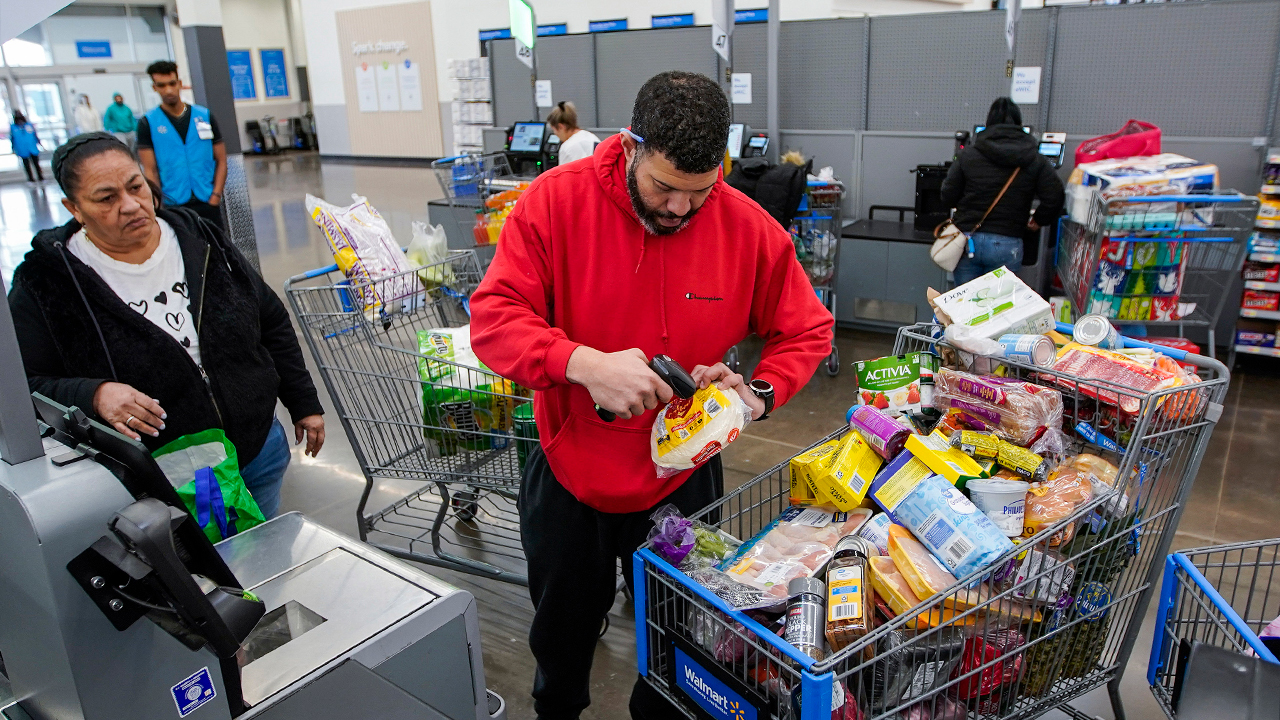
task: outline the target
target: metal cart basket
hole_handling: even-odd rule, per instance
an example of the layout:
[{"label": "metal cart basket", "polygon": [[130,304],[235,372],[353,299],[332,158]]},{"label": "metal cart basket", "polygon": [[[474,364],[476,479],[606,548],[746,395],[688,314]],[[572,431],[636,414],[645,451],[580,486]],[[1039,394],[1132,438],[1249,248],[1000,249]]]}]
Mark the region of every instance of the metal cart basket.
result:
[{"label": "metal cart basket", "polygon": [[1057,270],[1076,317],[1094,312],[1112,318],[1116,324],[1176,328],[1180,335],[1186,327],[1207,327],[1209,356],[1215,353],[1215,328],[1234,280],[1240,273],[1258,209],[1258,198],[1229,191],[1210,194],[1140,196],[1105,200],[1088,188],[1073,188],[1072,219],[1062,220],[1057,251]]},{"label": "metal cart basket", "polygon": [[1259,638],[1259,633],[1280,614],[1280,538],[1184,550],[1167,557],[1148,674],[1154,697],[1172,720],[1180,672],[1194,642],[1206,643],[1241,653],[1251,653],[1274,664],[1278,659]]},{"label": "metal cart basket", "polygon": [[[1125,452],[1109,454],[1119,467],[1117,487],[1096,494],[1064,518],[1022,541],[1003,557],[876,628],[856,642],[817,662],[779,638],[768,617],[738,610],[645,547],[634,556],[638,667],[649,683],[694,717],[712,716],[705,703],[720,697],[754,709],[759,717],[812,720],[833,718],[1029,718],[1058,707],[1076,719],[1085,717],[1068,702],[1106,683],[1117,718],[1124,718],[1118,687],[1170,542],[1230,382],[1227,368],[1214,359],[1172,351],[1170,356],[1197,366],[1202,382],[1150,393],[1003,360],[1008,376],[1060,389],[1064,400],[1064,429],[1084,422],[1124,439]],[[783,462],[694,516],[743,540],[755,535],[789,506],[788,464]],[[928,350],[951,352],[938,344],[939,325],[917,325],[900,329],[894,353]],[[842,697],[861,708],[833,716],[833,701]],[[1101,447],[1075,442],[1086,451],[1105,454]],[[1135,410],[1120,418],[1115,411],[1121,405]]]},{"label": "metal cart basket", "polygon": [[431,166],[460,226],[463,233],[472,235],[478,246],[496,245],[502,225],[519,195],[533,179],[514,175],[504,153],[469,154],[443,158],[432,162]]},{"label": "metal cart basket", "polygon": [[[836,298],[835,283],[839,266],[839,253],[842,231],[842,202],[845,192],[844,186],[838,181],[828,182],[809,180],[805,200],[793,222],[791,231],[798,258],[819,297],[834,317],[836,312]],[[826,368],[828,375],[835,376],[839,371],[839,354],[833,338]]]},{"label": "metal cart basket", "polygon": [[[333,265],[290,278],[285,285],[286,294],[363,472],[366,483],[356,511],[360,539],[401,558],[521,584],[526,583],[515,501],[520,475],[518,441],[511,432],[514,408],[530,401],[531,394],[485,369],[442,359],[421,343],[431,341],[422,331],[469,324],[469,298],[483,276],[474,251],[460,251],[441,262],[374,281],[371,288],[348,283]],[[399,297],[366,309],[361,298]],[[378,286],[399,288],[398,295],[378,291]],[[405,283],[418,291],[404,298]]]}]

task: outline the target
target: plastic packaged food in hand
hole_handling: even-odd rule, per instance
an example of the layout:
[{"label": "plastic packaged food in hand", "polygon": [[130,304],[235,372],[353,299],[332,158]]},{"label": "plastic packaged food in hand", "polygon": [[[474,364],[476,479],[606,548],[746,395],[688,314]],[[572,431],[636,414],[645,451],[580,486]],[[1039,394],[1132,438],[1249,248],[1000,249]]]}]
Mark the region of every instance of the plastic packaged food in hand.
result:
[{"label": "plastic packaged food in hand", "polygon": [[1049,429],[1061,432],[1063,408],[1062,397],[1060,391],[1031,383],[990,376],[976,376],[968,373],[942,368],[935,374],[934,407],[942,412],[957,411],[963,423],[973,429],[993,432],[1002,439],[1027,448]]},{"label": "plastic packaged food in hand", "polygon": [[699,390],[689,399],[675,398],[659,411],[651,430],[651,455],[658,477],[667,478],[696,467],[720,452],[724,447],[735,440],[751,418],[751,411],[735,390],[721,390],[715,383]]},{"label": "plastic packaged food in hand", "polygon": [[791,506],[752,539],[743,544],[737,553],[719,565],[728,578],[760,590],[762,595],[756,607],[775,607],[787,601],[787,584],[791,579],[814,576],[830,559],[840,538],[856,532],[871,515],[870,509],[860,508],[846,513],[827,506]]}]

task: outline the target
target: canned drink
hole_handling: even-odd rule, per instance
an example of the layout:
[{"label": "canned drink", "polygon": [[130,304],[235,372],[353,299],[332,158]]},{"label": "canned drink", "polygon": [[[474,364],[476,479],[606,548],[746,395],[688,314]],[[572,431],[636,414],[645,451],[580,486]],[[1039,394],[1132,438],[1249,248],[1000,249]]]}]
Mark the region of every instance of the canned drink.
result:
[{"label": "canned drink", "polygon": [[1044,335],[1024,334],[1004,334],[998,340],[1003,349],[1003,356],[1008,359],[1040,367],[1051,367],[1054,363],[1056,355],[1056,348],[1051,339]]},{"label": "canned drink", "polygon": [[518,464],[522,474],[528,458],[539,438],[539,434],[534,418],[533,404],[529,401],[516,407],[512,412]]},{"label": "canned drink", "polygon": [[1091,314],[1080,317],[1074,325],[1073,338],[1078,343],[1095,346],[1101,349],[1112,350],[1121,349],[1122,345],[1119,333],[1105,316],[1098,314]]}]

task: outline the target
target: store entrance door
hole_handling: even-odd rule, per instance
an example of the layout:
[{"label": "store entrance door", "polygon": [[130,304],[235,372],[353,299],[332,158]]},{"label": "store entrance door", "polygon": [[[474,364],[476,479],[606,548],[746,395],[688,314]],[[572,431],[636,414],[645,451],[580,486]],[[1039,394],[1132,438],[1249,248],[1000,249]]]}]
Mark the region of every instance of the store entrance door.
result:
[{"label": "store entrance door", "polygon": [[35,127],[41,142],[41,152],[52,150],[66,141],[68,137],[68,128],[62,100],[63,95],[60,81],[38,81],[21,84],[21,92],[26,106],[25,113],[28,119]]}]

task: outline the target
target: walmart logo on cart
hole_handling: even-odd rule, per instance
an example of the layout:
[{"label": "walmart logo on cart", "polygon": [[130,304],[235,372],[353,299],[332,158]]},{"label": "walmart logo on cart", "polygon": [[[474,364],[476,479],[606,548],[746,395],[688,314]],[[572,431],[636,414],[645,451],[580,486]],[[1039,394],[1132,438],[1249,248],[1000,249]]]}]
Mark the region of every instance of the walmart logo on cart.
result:
[{"label": "walmart logo on cart", "polygon": [[757,720],[756,708],[716,678],[708,673],[680,649],[675,647],[677,681],[677,685],[693,700],[717,720]]}]

